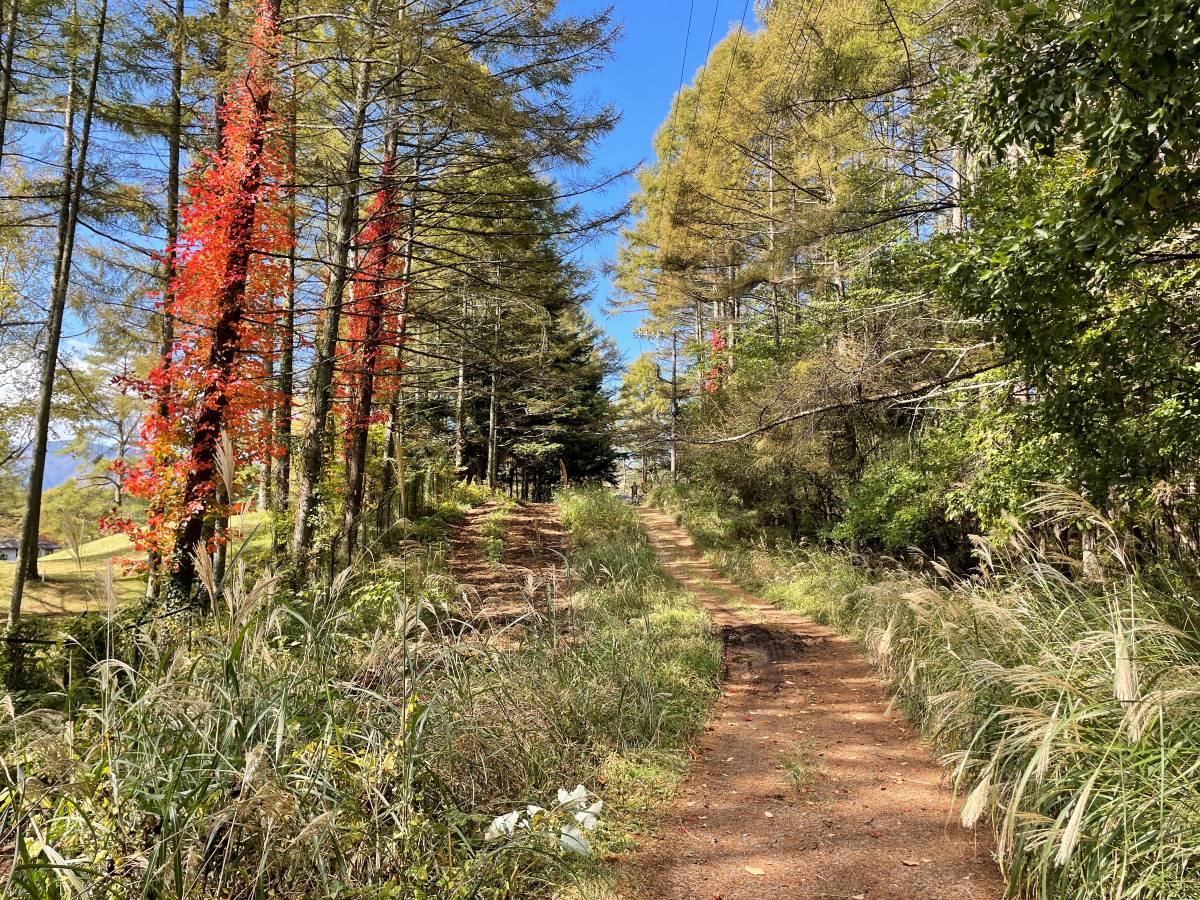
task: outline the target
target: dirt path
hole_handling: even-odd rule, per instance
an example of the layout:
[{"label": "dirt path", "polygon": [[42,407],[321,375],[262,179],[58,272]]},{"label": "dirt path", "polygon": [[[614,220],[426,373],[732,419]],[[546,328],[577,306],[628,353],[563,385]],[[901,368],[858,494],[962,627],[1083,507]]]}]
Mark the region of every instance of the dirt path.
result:
[{"label": "dirt path", "polygon": [[683,530],[663,513],[642,508],[641,516],[666,569],[703,602],[726,641],[726,680],[717,715],[700,744],[699,757],[659,836],[633,858],[627,894],[632,897],[731,900],[746,898],[815,898],[935,900],[1000,900],[1004,884],[992,859],[990,837],[961,828],[943,773],[913,729],[887,710],[887,697],[871,669],[849,641],[802,617],[782,611],[744,592],[703,562]]},{"label": "dirt path", "polygon": [[463,525],[452,532],[449,561],[450,569],[463,590],[472,625],[483,630],[493,630],[509,626],[525,617],[544,613],[547,593],[553,598],[565,597],[567,589],[563,564],[568,542],[555,505],[551,503],[525,503],[519,505],[507,515],[503,553],[499,565],[485,558],[481,533],[483,522],[496,509],[497,503],[488,503],[470,511]]}]

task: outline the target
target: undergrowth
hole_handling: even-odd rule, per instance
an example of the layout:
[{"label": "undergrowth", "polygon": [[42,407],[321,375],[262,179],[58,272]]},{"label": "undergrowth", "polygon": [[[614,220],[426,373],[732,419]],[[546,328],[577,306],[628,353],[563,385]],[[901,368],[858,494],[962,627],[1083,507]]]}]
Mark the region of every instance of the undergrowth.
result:
[{"label": "undergrowth", "polygon": [[494,509],[484,518],[481,528],[481,538],[483,554],[490,565],[497,566],[502,563],[508,528],[508,517],[517,505],[512,500],[503,499],[498,501]]},{"label": "undergrowth", "polygon": [[[43,703],[9,701],[0,741],[0,847],[9,848],[6,895],[34,897],[374,897],[441,898],[545,896],[572,882],[603,883],[603,867],[580,850],[619,848],[654,797],[678,776],[682,748],[703,724],[714,693],[719,654],[698,608],[657,570],[631,511],[603,491],[564,493],[562,507],[574,541],[573,595],[555,621],[530,619],[516,643],[499,647],[458,622],[458,589],[444,569],[440,549],[411,547],[402,555],[340,577],[328,596],[283,597],[268,577],[254,579],[240,566],[204,620],[159,619],[122,632],[128,639],[97,643],[111,650]],[[105,628],[125,628],[114,608]]]},{"label": "undergrowth", "polygon": [[[1086,581],[1059,559],[1046,559],[1019,530],[1003,548],[979,542],[979,573],[963,579],[943,570],[937,582],[901,570],[872,571],[847,552],[730,539],[746,522],[723,518],[719,505],[661,491],[658,498],[688,526],[726,574],[779,605],[800,611],[856,638],[891,686],[900,708],[929,735],[944,757],[964,798],[964,824],[989,823],[997,833],[1002,865],[1015,894],[1035,898],[1113,900],[1200,898],[1200,646],[1196,598],[1184,578],[1158,572],[1151,576],[1115,563],[1102,581]],[[1118,563],[1126,557],[1114,544],[1107,556]],[[1075,501],[1059,497],[1064,509]]]}]

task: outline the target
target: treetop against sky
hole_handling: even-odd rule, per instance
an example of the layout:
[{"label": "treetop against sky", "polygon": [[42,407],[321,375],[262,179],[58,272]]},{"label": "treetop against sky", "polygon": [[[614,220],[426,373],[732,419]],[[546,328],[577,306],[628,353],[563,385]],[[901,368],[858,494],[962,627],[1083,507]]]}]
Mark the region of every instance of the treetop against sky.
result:
[{"label": "treetop against sky", "polygon": [[[741,20],[750,28],[755,27],[753,10],[742,0],[617,0],[612,4],[623,29],[614,57],[600,70],[580,80],[577,93],[595,98],[596,102],[610,102],[621,112],[621,122],[598,143],[591,166],[595,173],[617,173],[654,162],[653,135],[668,116],[675,93],[693,78],[713,47]],[[612,283],[600,268],[614,257],[616,237],[608,233],[578,248],[579,258],[597,269],[595,298],[591,305],[594,317],[616,341],[626,363],[648,347],[648,342],[634,334],[642,315],[636,310],[605,314]],[[617,179],[603,189],[589,193],[581,202],[590,211],[623,203],[637,186],[631,175]],[[559,7],[565,15],[595,10],[595,0],[565,0]]]}]

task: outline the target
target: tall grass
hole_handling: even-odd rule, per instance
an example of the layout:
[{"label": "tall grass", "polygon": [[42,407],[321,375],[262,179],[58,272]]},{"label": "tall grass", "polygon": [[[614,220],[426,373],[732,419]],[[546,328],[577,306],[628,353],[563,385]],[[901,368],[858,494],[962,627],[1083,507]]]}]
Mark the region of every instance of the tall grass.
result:
[{"label": "tall grass", "polygon": [[631,585],[646,557],[631,512],[600,493],[567,495],[563,501],[579,550],[575,594],[556,621],[533,621],[504,650],[464,636],[455,605],[458,593],[434,550],[418,550],[344,577],[327,601],[282,600],[267,579],[252,580],[243,569],[228,581],[211,618],[201,622],[159,620],[134,631],[129,652],[99,660],[54,702],[21,709],[9,698],[0,746],[0,847],[8,848],[6,895],[38,897],[358,897],[451,898],[547,895],[594,865],[565,849],[553,830],[531,828],[488,838],[492,818],[527,804],[551,804],[557,789],[580,783],[609,802],[595,841],[610,846],[628,824],[627,786],[611,774],[659,754],[675,757],[704,720],[715,682],[718,652],[696,607],[659,577]]},{"label": "tall grass", "polygon": [[1020,531],[1003,547],[980,544],[981,571],[973,577],[924,580],[900,570],[873,573],[848,554],[796,547],[728,546],[710,555],[731,575],[776,603],[805,613],[857,638],[890,684],[900,707],[936,741],[964,798],[963,818],[967,824],[988,823],[996,830],[1003,867],[1016,894],[1035,898],[1115,900],[1200,898],[1200,609],[1188,578],[1159,571],[1151,576],[1128,569],[1118,546],[1109,555],[1116,564],[1103,580],[1085,580],[1058,559],[1046,559]]}]

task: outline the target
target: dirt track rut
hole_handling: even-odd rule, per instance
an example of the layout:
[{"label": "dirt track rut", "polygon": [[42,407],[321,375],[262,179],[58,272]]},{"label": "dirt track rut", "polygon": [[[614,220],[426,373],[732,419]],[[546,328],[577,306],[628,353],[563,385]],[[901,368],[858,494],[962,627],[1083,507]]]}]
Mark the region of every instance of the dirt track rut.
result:
[{"label": "dirt track rut", "polygon": [[644,508],[640,514],[666,569],[702,601],[725,640],[725,684],[718,710],[698,748],[700,754],[658,837],[646,843],[627,866],[626,897],[704,899],[794,898],[996,900],[1004,896],[1003,882],[993,859],[991,837],[963,829],[942,772],[915,731],[889,710],[887,697],[877,678],[849,641],[803,617],[780,610],[741,590],[706,564],[671,516]]}]

